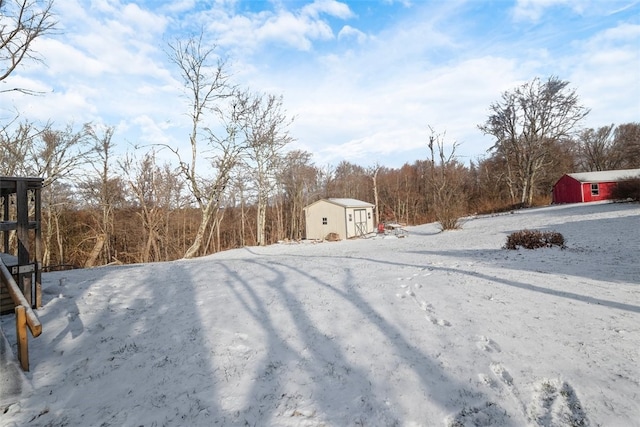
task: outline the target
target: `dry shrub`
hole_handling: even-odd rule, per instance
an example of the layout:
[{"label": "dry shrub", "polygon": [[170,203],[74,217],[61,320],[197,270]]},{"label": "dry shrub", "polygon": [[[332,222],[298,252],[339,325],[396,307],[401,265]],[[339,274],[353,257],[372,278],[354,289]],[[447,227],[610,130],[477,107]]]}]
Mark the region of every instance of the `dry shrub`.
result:
[{"label": "dry shrub", "polygon": [[630,199],[636,201],[640,201],[640,177],[635,178],[631,178],[620,181],[612,191],[612,198],[619,200],[625,200]]},{"label": "dry shrub", "polygon": [[536,230],[522,230],[513,233],[508,236],[504,248],[514,250],[520,247],[528,249],[557,246],[563,249],[565,248],[565,241],[563,235],[557,232],[544,232]]},{"label": "dry shrub", "polygon": [[338,233],[330,232],[332,233],[327,234],[327,235],[325,238],[326,241],[335,242],[335,241],[339,241],[341,240],[340,237]]},{"label": "dry shrub", "polygon": [[453,230],[461,228],[460,217],[462,215],[450,213],[444,216],[439,219],[439,226],[442,231],[447,230]]}]

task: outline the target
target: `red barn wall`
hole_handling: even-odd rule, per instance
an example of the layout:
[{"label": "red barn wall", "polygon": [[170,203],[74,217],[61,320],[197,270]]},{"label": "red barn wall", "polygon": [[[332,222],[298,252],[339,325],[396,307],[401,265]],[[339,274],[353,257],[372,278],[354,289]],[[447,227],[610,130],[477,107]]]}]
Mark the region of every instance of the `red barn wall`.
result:
[{"label": "red barn wall", "polygon": [[618,183],[612,182],[602,182],[598,184],[599,188],[598,195],[592,195],[591,188],[591,183],[582,183],[584,198],[584,202],[607,200],[611,199],[612,193],[617,184]]},{"label": "red barn wall", "polygon": [[[581,185],[579,181],[567,175],[562,176],[553,187],[553,203],[577,203],[582,202]],[[590,184],[589,186],[589,195],[590,193]]]}]

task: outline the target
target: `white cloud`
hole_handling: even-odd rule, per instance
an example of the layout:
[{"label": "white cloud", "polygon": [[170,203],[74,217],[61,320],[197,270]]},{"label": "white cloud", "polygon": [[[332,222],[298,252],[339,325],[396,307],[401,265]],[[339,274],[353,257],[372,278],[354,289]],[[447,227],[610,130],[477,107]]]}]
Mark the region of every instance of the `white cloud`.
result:
[{"label": "white cloud", "polygon": [[215,39],[219,44],[228,48],[239,49],[238,55],[255,53],[269,45],[274,46],[289,46],[301,51],[311,51],[314,42],[320,40],[331,40],[335,38],[334,32],[324,15],[344,20],[349,19],[355,16],[346,4],[335,1],[320,0],[295,9],[287,9],[281,6],[272,11],[266,11],[247,13],[240,13],[232,7],[226,5],[208,10],[204,14],[208,30],[215,34]]},{"label": "white cloud", "polygon": [[640,25],[622,24],[597,34],[592,37],[583,44],[577,46],[578,52],[574,58],[574,66],[569,80],[578,87],[578,92],[587,107],[591,108],[591,113],[587,116],[586,125],[595,128],[613,123],[618,124],[630,122],[637,122],[640,115],[640,82],[638,76],[638,67],[640,63],[640,51],[638,47],[638,40],[640,36]]},{"label": "white cloud", "polygon": [[354,17],[354,15],[347,4],[332,0],[317,0],[310,4],[302,7],[301,13],[317,19],[322,13],[342,19],[348,19]]},{"label": "white cloud", "polygon": [[42,38],[37,41],[37,49],[47,53],[46,66],[43,67],[48,75],[59,77],[70,74],[74,75],[81,74],[94,78],[107,71],[109,67],[101,58],[87,55],[87,53],[68,43],[62,40],[47,38]]},{"label": "white cloud", "polygon": [[196,0],[174,0],[168,3],[170,4],[164,6],[166,11],[170,13],[179,13],[188,11],[194,8],[196,4]]},{"label": "white cloud", "polygon": [[367,40],[367,35],[363,32],[357,29],[352,27],[349,25],[344,25],[338,34],[338,40],[346,40],[355,39],[357,43],[362,43]]},{"label": "white cloud", "polygon": [[19,109],[22,120],[27,120],[45,123],[52,120],[57,125],[62,127],[69,123],[83,123],[91,121],[97,117],[98,109],[92,99],[92,95],[97,94],[96,89],[89,87],[78,85],[53,92],[49,92],[42,96],[33,96],[16,94],[11,97],[11,102]]},{"label": "white cloud", "polygon": [[513,10],[513,17],[516,22],[523,21],[531,21],[535,22],[539,21],[547,10],[553,7],[560,6],[566,6],[570,7],[577,12],[582,12],[584,3],[584,0],[517,0]]},{"label": "white cloud", "polygon": [[[165,30],[167,23],[166,17],[151,12],[147,10],[142,9],[137,5],[133,3],[125,4],[115,15],[114,18],[121,22],[126,23],[130,30],[132,30],[136,40],[143,39],[154,40],[157,35],[162,34]],[[128,30],[126,34],[130,34]]]},{"label": "white cloud", "polygon": [[309,50],[312,45],[312,40],[320,39],[324,40],[333,38],[333,33],[331,27],[325,22],[321,20],[316,20],[303,16],[297,16],[288,12],[283,12],[263,23],[256,32],[260,41],[264,43],[269,42],[283,42],[300,50]]},{"label": "white cloud", "polygon": [[382,0],[384,4],[392,5],[396,3],[402,4],[405,7],[410,7],[413,5],[412,1],[408,0]]},{"label": "white cloud", "polygon": [[[613,111],[625,112],[620,117],[630,117],[630,110],[638,110],[638,102],[630,101],[638,87],[637,66],[638,62],[637,29],[628,23],[606,30],[585,42],[568,40],[566,48],[559,52],[548,49],[552,40],[503,39],[500,45],[488,45],[478,52],[474,43],[452,38],[452,34],[444,32],[446,19],[453,12],[428,10],[431,21],[415,10],[408,21],[400,22],[369,39],[357,51],[335,52],[316,58],[319,66],[302,65],[282,71],[281,75],[271,73],[253,80],[260,86],[274,88],[284,94],[288,109],[299,115],[293,129],[299,146],[315,153],[315,159],[321,164],[338,162],[344,159],[370,165],[382,156],[387,164],[397,166],[412,155],[426,156],[425,145],[428,124],[441,133],[446,131],[448,140],[462,143],[458,152],[465,161],[482,155],[492,143],[491,138],[483,135],[476,127],[487,119],[490,103],[499,100],[502,93],[536,77],[545,78],[552,74],[568,80],[588,106],[602,112],[602,116],[611,117]],[[448,63],[432,61],[443,50],[448,51]],[[600,119],[592,113],[588,118],[596,124]]]},{"label": "white cloud", "polygon": [[[461,4],[455,1],[415,7],[377,32],[370,31],[359,16],[356,28],[345,21],[335,30],[336,20],[352,19],[354,13],[342,3],[320,1],[292,9],[279,8],[254,12],[239,11],[236,2],[215,2],[188,15],[188,2],[175,5],[186,21],[176,22],[177,16],[163,16],[169,5],[149,11],[138,3],[103,2],[94,4],[107,14],[100,14],[71,0],[63,4],[63,11],[79,21],[67,25],[63,37],[38,41],[48,67],[37,63],[23,69],[17,81],[56,92],[36,99],[11,94],[11,101],[30,117],[60,122],[102,121],[120,126],[116,133],[131,142],[183,144],[188,136],[184,99],[180,97],[181,82],[163,52],[164,40],[202,22],[208,23],[206,34],[218,42],[222,52],[233,54],[233,81],[256,91],[283,94],[286,110],[297,117],[291,129],[297,141],[294,147],[309,150],[320,165],[347,160],[366,165],[379,161],[391,167],[426,156],[427,125],[447,134],[447,140],[463,143],[458,152],[466,160],[483,153],[492,142],[476,128],[487,118],[489,103],[498,100],[502,92],[534,77],[554,74],[570,81],[591,111],[589,126],[637,120],[639,92],[637,77],[639,25],[621,23],[583,40],[581,35],[561,39],[567,43],[559,51],[554,38],[530,40],[515,32],[496,30],[498,43],[467,32],[457,19]],[[538,7],[523,0],[517,6],[542,11],[561,2],[544,0]],[[269,56],[275,46],[276,62]]]},{"label": "white cloud", "polygon": [[640,25],[634,24],[624,23],[615,27],[607,29],[597,35],[590,40],[589,45],[596,49],[608,48],[612,43],[618,43],[622,42],[628,44],[638,47],[637,43],[640,38]]},{"label": "white cloud", "polygon": [[[519,73],[518,64],[512,60],[495,57],[484,57],[459,62],[446,67],[427,69],[406,68],[400,63],[395,68],[387,70],[387,78],[378,80],[376,87],[354,84],[348,71],[367,65],[361,62],[343,63],[344,73],[327,75],[319,81],[310,80],[295,87],[289,86],[289,94],[284,97],[292,111],[296,111],[298,118],[293,129],[300,141],[314,147],[313,151],[320,163],[336,163],[344,159],[368,164],[384,156],[386,164],[397,166],[414,153],[418,153],[424,159],[428,124],[440,132],[446,132],[450,142],[457,141],[462,143],[459,153],[466,158],[472,158],[486,150],[490,141],[482,135],[476,126],[485,120],[490,103],[499,98],[501,92],[512,87]],[[375,74],[375,69],[369,71]]]},{"label": "white cloud", "polygon": [[138,143],[153,145],[158,144],[170,144],[173,142],[167,132],[170,128],[169,123],[167,122],[157,121],[153,118],[145,114],[134,116],[129,122],[141,131],[137,142]]}]

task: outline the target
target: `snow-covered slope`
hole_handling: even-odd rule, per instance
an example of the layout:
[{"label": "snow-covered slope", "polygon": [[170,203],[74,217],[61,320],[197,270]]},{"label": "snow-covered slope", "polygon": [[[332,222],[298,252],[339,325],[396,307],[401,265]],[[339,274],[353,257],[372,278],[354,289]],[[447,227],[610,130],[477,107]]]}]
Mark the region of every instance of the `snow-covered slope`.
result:
[{"label": "snow-covered slope", "polygon": [[[439,233],[435,224],[409,228],[408,238],[376,238],[328,243],[306,243],[234,250],[195,260],[50,273],[44,276],[45,306],[38,312],[45,328],[41,337],[30,340],[31,367],[26,394],[1,415],[2,426],[45,425],[190,425],[315,425],[582,426],[640,426],[640,204],[592,204],[557,206],[468,219],[459,231]],[[568,249],[502,250],[509,233],[526,228],[558,231],[566,237]],[[4,316],[1,322],[11,344],[15,345],[12,316]]]}]

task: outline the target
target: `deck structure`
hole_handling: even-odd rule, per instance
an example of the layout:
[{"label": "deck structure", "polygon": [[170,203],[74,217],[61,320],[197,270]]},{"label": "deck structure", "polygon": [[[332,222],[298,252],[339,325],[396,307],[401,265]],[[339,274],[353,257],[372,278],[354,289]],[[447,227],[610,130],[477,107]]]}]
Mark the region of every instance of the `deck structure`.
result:
[{"label": "deck structure", "polygon": [[[0,177],[0,258],[16,281],[20,290],[31,308],[39,308],[41,304],[41,273],[42,251],[41,224],[41,194],[43,179],[36,177]],[[3,283],[0,287],[0,314],[14,313],[15,304],[8,291],[8,287]]]}]

